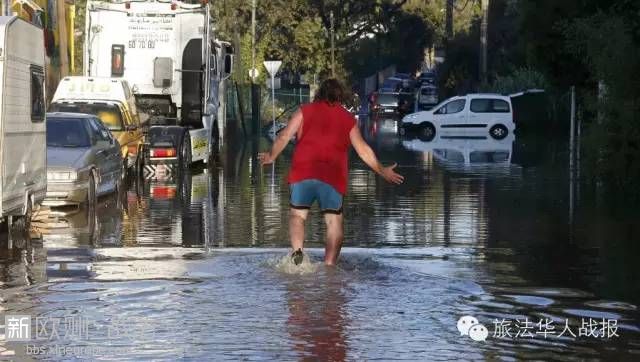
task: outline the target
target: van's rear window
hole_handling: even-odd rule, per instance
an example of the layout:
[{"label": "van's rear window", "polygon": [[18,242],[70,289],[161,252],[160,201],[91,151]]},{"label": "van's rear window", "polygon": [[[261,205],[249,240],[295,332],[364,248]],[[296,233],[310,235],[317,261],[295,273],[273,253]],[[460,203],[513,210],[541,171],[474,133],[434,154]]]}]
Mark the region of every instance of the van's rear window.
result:
[{"label": "van's rear window", "polygon": [[108,129],[114,131],[119,131],[123,130],[123,118],[119,108],[116,105],[104,103],[51,103],[49,111],[52,112],[65,112],[91,114],[97,116]]}]

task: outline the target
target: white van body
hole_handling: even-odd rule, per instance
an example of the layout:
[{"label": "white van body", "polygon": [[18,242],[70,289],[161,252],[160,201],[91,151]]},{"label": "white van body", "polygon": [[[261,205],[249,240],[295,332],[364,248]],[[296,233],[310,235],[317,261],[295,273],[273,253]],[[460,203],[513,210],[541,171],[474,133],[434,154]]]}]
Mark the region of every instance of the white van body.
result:
[{"label": "white van body", "polygon": [[402,126],[406,128],[425,128],[432,127],[436,135],[489,135],[496,139],[502,139],[514,133],[516,126],[513,120],[513,110],[510,96],[505,96],[497,94],[470,94],[463,96],[458,96],[447,99],[429,110],[415,113],[405,116],[402,120]]},{"label": "white van body", "polygon": [[29,212],[44,199],[46,191],[46,133],[45,114],[46,110],[44,81],[45,53],[43,29],[15,16],[2,16],[0,20],[0,125],[0,205],[1,217],[25,215],[28,223]]}]

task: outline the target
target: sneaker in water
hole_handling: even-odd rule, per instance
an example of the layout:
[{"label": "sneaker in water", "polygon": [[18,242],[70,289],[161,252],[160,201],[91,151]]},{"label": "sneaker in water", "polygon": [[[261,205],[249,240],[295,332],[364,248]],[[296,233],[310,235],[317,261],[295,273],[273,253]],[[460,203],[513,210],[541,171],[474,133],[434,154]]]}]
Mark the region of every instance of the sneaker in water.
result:
[{"label": "sneaker in water", "polygon": [[297,249],[299,250],[294,251],[291,256],[293,261],[295,265],[298,265],[302,263],[303,259],[303,253],[301,249]]}]

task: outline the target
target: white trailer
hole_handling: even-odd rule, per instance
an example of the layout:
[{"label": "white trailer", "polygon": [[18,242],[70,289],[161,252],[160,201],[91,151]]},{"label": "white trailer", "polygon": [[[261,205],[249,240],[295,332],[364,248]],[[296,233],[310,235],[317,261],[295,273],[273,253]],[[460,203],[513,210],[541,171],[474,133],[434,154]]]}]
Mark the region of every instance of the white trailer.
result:
[{"label": "white trailer", "polygon": [[2,16],[0,20],[0,159],[0,207],[2,221],[7,217],[10,224],[17,215],[16,225],[28,226],[33,208],[41,203],[46,194],[46,134],[45,113],[46,109],[44,79],[45,53],[43,29],[18,17],[12,16]]},{"label": "white trailer", "polygon": [[192,162],[201,160],[206,162],[216,154],[221,144],[224,122],[218,111],[224,100],[224,81],[231,74],[232,48],[226,43],[217,41],[214,36],[209,2],[205,0],[201,3],[190,3],[178,1],[148,1],[114,2],[89,0],[87,6],[84,72],[86,76],[111,77],[123,77],[133,86],[139,112],[148,114],[151,126],[147,136],[145,154],[145,168],[151,170],[158,164],[189,166]]}]

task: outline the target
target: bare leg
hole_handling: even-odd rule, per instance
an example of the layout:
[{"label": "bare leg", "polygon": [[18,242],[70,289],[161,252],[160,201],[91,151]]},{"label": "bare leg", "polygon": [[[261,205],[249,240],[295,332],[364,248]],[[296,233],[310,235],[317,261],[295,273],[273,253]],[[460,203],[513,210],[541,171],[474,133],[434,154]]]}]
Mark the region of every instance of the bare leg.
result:
[{"label": "bare leg", "polygon": [[325,213],[324,217],[326,225],[326,235],[325,258],[325,265],[336,265],[344,237],[343,234],[343,214],[336,215],[338,214]]},{"label": "bare leg", "polygon": [[303,248],[305,233],[305,222],[308,214],[308,210],[304,210],[291,208],[290,210],[289,225],[289,232],[290,236],[291,246],[294,251]]}]

